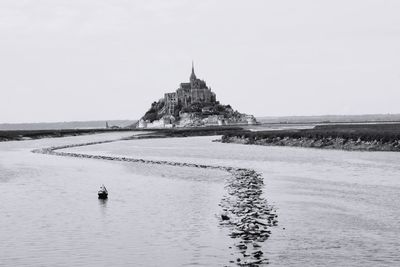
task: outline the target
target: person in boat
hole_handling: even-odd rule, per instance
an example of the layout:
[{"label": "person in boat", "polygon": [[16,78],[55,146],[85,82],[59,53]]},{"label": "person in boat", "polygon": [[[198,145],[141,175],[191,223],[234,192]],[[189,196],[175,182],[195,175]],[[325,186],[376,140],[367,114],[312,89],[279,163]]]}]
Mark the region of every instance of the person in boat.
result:
[{"label": "person in boat", "polygon": [[107,193],[108,192],[105,186],[104,187],[104,183],[100,188],[100,191]]},{"label": "person in boat", "polygon": [[103,184],[100,188],[99,192],[98,190],[98,195],[99,199],[104,199],[108,198],[108,192],[104,185]]}]

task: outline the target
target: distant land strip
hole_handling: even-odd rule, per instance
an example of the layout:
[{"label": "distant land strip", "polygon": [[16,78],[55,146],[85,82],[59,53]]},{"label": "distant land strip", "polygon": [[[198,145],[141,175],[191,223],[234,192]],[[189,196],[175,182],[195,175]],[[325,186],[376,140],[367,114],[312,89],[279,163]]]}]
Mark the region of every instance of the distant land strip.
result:
[{"label": "distant land strip", "polygon": [[61,130],[7,131],[0,131],[0,141],[19,141],[46,138],[72,136],[103,133],[121,131],[152,132],[144,138],[182,137],[195,136],[207,136],[218,135],[223,137],[219,140],[223,143],[230,143],[256,145],[271,146],[283,146],[346,150],[353,151],[400,151],[400,123],[374,123],[358,124],[336,124],[318,125],[311,129],[262,130],[251,130],[242,127],[232,126],[197,127],[189,128],[157,129],[136,130],[128,129],[83,129]]},{"label": "distant land strip", "polygon": [[[167,129],[132,129],[128,128],[112,129],[100,129],[96,128],[92,129],[67,129],[45,130],[8,130],[4,131],[0,130],[0,141],[22,141],[39,139],[46,138],[53,138],[84,135],[104,133],[115,132],[127,132],[131,131],[140,132],[151,132],[156,133],[165,137],[180,137],[193,136],[216,135],[222,135],[231,132],[243,130],[243,127],[229,126],[212,126],[208,127],[202,127]],[[146,137],[150,139],[150,136]]]},{"label": "distant land strip", "polygon": [[74,136],[85,135],[103,133],[121,131],[121,132],[126,131],[131,131],[131,129],[100,129],[97,128],[93,129],[66,129],[44,130],[0,130],[0,141],[22,141],[39,139],[48,138],[52,138]]}]

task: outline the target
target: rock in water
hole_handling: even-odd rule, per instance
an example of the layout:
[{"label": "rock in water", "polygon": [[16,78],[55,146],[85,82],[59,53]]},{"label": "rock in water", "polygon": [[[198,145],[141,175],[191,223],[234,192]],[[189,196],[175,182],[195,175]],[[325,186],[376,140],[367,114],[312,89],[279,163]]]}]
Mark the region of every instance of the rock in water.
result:
[{"label": "rock in water", "polygon": [[229,216],[225,215],[226,214],[221,214],[222,221],[223,220],[230,220]]}]

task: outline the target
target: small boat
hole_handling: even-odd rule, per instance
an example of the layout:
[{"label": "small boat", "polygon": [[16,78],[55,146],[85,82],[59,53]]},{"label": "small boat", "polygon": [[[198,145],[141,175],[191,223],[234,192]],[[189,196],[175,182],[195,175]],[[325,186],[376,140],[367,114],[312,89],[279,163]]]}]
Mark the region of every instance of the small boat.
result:
[{"label": "small boat", "polygon": [[107,199],[108,197],[108,192],[104,185],[103,184],[100,188],[100,190],[98,192],[98,198],[101,199]]}]

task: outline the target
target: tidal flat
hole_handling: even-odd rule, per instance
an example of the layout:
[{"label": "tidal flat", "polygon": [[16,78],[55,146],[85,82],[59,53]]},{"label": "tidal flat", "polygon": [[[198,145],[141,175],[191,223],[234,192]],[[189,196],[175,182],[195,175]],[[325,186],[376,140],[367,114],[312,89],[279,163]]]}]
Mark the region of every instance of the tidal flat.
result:
[{"label": "tidal flat", "polygon": [[[2,240],[0,259],[5,265],[28,266],[50,265],[55,266],[92,266],[105,263],[115,266],[137,265],[146,266],[236,266],[237,262],[232,262],[240,251],[235,246],[238,240],[230,236],[232,230],[221,224],[221,201],[229,196],[226,181],[233,178],[231,174],[220,169],[106,160],[90,158],[58,157],[46,154],[30,153],[35,149],[81,143],[99,142],[127,137],[133,133],[106,133],[95,135],[0,143],[0,184],[5,200],[0,208],[4,218],[0,223]],[[259,173],[263,182],[261,196],[278,214],[278,225],[270,229],[269,237],[259,248],[271,266],[351,266],[398,265],[400,244],[398,239],[400,212],[398,208],[400,182],[398,178],[400,154],[391,152],[354,152],[283,147],[246,146],[211,142],[219,136],[148,139],[134,139],[61,149],[60,152],[109,157],[139,158],[150,161],[178,162],[188,164],[250,169]],[[104,203],[98,200],[96,194],[98,186],[105,183],[110,192],[110,199]]]}]

